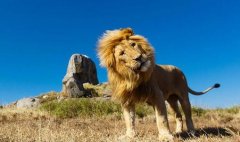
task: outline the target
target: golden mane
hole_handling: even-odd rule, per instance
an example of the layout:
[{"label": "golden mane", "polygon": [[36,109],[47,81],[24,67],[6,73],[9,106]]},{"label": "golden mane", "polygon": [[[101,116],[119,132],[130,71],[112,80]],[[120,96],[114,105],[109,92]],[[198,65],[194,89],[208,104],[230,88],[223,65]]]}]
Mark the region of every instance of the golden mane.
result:
[{"label": "golden mane", "polygon": [[[112,95],[114,99],[120,101],[122,104],[142,101],[146,100],[151,91],[151,85],[149,85],[151,77],[152,72],[155,65],[154,58],[154,50],[145,38],[139,35],[134,35],[133,31],[129,28],[120,30],[108,31],[103,35],[99,41],[98,46],[98,55],[100,59],[101,65],[106,67],[108,71],[108,77],[110,85],[113,91]],[[142,49],[141,53],[142,52],[146,53],[151,62],[151,67],[145,72],[136,73],[130,70],[126,70],[126,68],[117,66],[116,59],[114,52],[114,48],[119,45],[126,40],[131,40],[136,42],[141,45]]]}]

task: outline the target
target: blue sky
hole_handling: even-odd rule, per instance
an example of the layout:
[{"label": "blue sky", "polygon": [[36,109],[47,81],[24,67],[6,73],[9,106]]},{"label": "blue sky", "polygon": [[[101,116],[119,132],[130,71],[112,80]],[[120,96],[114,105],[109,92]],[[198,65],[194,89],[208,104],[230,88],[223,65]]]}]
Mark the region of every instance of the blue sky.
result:
[{"label": "blue sky", "polygon": [[221,88],[214,90],[209,93],[199,97],[190,95],[191,101],[194,105],[205,107],[226,107],[240,104],[240,89],[239,85],[240,81],[240,8],[240,1],[216,0],[206,0],[196,1],[186,0],[182,1],[176,0],[168,1],[158,0],[154,1],[144,0],[128,0],[114,1],[110,0],[96,1],[90,0],[86,1],[38,0],[40,1],[24,0],[9,0],[0,2],[0,104],[5,104],[24,97],[35,96],[52,90],[61,91],[61,80],[65,74],[68,61],[70,57],[73,53],[77,53],[86,54],[94,60],[97,66],[98,76],[101,83],[107,81],[106,70],[100,67],[96,52],[96,44],[98,39],[105,30],[122,28],[123,27],[132,27],[136,33],[145,36],[155,48],[156,56],[156,62],[159,64],[172,64],[181,68],[187,77],[189,85],[192,89],[199,91],[217,82],[221,83]]}]

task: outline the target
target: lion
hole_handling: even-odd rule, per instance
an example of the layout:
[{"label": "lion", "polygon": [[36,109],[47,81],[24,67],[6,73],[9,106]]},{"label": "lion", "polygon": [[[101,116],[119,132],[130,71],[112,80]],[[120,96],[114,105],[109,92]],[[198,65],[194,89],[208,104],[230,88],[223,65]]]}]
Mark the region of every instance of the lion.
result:
[{"label": "lion", "polygon": [[135,136],[135,104],[141,102],[146,102],[154,108],[156,116],[156,120],[159,133],[159,140],[173,140],[172,134],[170,133],[165,103],[165,99],[168,102],[175,113],[176,123],[176,132],[181,132],[183,128],[182,116],[179,110],[178,103],[179,100],[186,118],[186,122],[188,131],[194,131],[194,127],[191,114],[191,106],[188,95],[188,92],[196,95],[204,94],[214,88],[220,87],[218,83],[202,92],[196,92],[189,88],[185,77],[181,70],[174,66],[168,65],[156,65],[154,57],[154,49],[147,40],[147,39],[140,35],[134,35],[132,28],[124,28],[105,32],[98,42],[98,54],[101,65],[107,68],[109,84],[110,84],[112,91],[112,98],[120,102],[123,109],[123,113],[126,125],[126,136],[132,138]]}]

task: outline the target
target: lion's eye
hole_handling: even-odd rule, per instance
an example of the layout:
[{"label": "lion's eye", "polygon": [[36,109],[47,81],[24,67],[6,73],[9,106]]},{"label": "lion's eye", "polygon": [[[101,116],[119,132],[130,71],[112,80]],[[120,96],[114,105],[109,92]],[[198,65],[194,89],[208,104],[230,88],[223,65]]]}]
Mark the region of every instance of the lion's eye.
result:
[{"label": "lion's eye", "polygon": [[120,55],[124,55],[125,53],[126,52],[122,51],[118,54]]},{"label": "lion's eye", "polygon": [[135,47],[136,43],[131,43],[130,45],[133,47]]}]

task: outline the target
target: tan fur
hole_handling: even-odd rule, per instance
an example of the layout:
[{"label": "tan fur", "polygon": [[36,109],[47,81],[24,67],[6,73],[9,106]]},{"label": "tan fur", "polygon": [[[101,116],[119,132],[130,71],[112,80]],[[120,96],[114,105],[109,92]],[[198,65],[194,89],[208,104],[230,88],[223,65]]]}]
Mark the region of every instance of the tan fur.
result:
[{"label": "tan fur", "polygon": [[160,140],[172,141],[172,135],[170,134],[168,122],[167,118],[166,107],[164,102],[164,98],[161,90],[158,84],[158,73],[156,69],[154,58],[154,50],[145,38],[139,35],[134,35],[132,29],[127,28],[125,29],[115,30],[106,32],[99,41],[98,48],[98,54],[102,65],[106,67],[108,72],[108,77],[113,93],[112,97],[117,100],[122,104],[124,117],[125,119],[127,130],[126,135],[129,137],[134,137],[135,133],[135,126],[134,122],[135,116],[135,103],[142,102],[147,102],[153,106],[155,110],[156,114],[157,128],[158,126]]},{"label": "tan fur", "polygon": [[202,92],[198,92],[194,91],[188,87],[186,78],[185,77],[181,70],[174,66],[170,65],[155,65],[154,69],[153,74],[155,74],[155,79],[157,79],[157,84],[160,89],[163,93],[164,99],[167,100],[167,101],[174,112],[175,114],[176,123],[176,127],[175,132],[180,133],[178,132],[182,132],[183,128],[182,116],[179,109],[178,102],[179,101],[181,105],[183,111],[185,115],[187,128],[190,132],[194,133],[194,127],[192,119],[191,109],[191,105],[190,103],[188,94],[189,92],[195,95],[201,95],[206,93],[214,88],[218,88],[221,84],[216,84]]},{"label": "tan fur", "polygon": [[170,65],[156,65],[155,68],[155,74],[157,74],[156,78],[158,81],[157,83],[159,87],[162,91],[164,95],[164,99],[167,100],[167,101],[174,112],[175,114],[176,123],[176,127],[175,132],[182,132],[183,128],[182,116],[179,109],[178,105],[178,101],[180,101],[184,114],[185,114],[187,127],[189,131],[194,132],[194,128],[192,120],[191,111],[191,107],[190,102],[188,96],[188,87],[186,79],[184,75],[179,69],[174,66]]},{"label": "tan fur", "polygon": [[[137,102],[146,100],[149,94],[145,93],[141,93],[139,89],[144,87],[144,91],[147,92],[151,91],[151,88],[149,86],[149,80],[151,80],[151,75],[153,70],[154,64],[153,49],[148,43],[146,39],[141,36],[133,35],[132,30],[130,29],[122,29],[124,30],[107,31],[104,35],[99,42],[98,52],[101,63],[103,66],[107,67],[108,72],[108,76],[110,84],[113,90],[113,97],[117,100],[121,101],[124,105],[126,103]],[[151,62],[151,66],[147,72],[140,72],[136,73],[133,69],[135,64],[136,64],[134,60],[134,56],[138,56],[140,54],[145,54]],[[138,43],[141,47],[141,51],[137,51],[129,45],[133,41]],[[123,51],[130,56],[126,61],[122,61],[118,54]],[[130,66],[126,66],[127,63]],[[133,95],[138,93],[138,95]]]},{"label": "tan fur", "polygon": [[[165,113],[165,107],[163,102],[161,99],[167,100],[171,107],[175,113],[176,123],[176,132],[182,132],[183,127],[182,116],[179,109],[178,102],[179,100],[185,115],[187,127],[189,131],[194,132],[194,127],[191,114],[191,106],[188,95],[189,92],[195,95],[201,95],[206,93],[214,88],[218,88],[221,84],[216,84],[202,92],[196,92],[189,88],[185,77],[181,70],[174,66],[168,65],[155,65],[153,49],[146,39],[143,37],[138,35],[134,35],[133,31],[129,28],[121,29],[122,30],[107,31],[99,41],[98,53],[102,65],[107,67],[109,81],[113,91],[113,98],[121,102],[124,111],[127,129],[127,134],[133,135],[134,122],[131,113],[134,112],[134,103],[145,101],[157,109],[156,112],[158,123],[167,123]],[[146,70],[141,71],[137,70],[138,64],[136,58],[139,54],[144,57],[144,61],[149,60],[151,63]],[[159,121],[159,112],[162,112],[163,119]],[[132,48],[132,43],[137,44]],[[163,128],[161,127],[158,124],[159,129]],[[168,127],[168,123],[164,126]],[[124,51],[124,57],[122,54]]]}]

